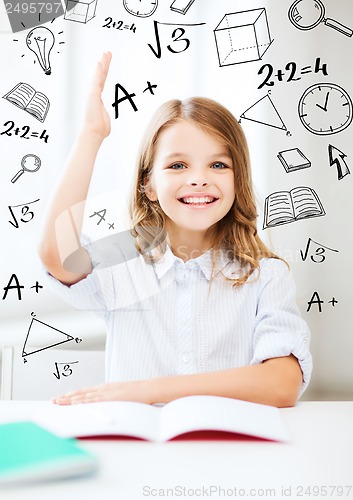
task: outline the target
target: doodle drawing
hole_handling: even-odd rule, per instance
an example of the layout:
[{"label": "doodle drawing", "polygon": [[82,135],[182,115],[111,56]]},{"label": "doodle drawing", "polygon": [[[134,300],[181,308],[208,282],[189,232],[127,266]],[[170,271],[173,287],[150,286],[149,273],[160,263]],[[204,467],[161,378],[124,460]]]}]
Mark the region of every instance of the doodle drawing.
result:
[{"label": "doodle drawing", "polygon": [[85,24],[96,16],[95,15],[98,0],[67,0],[65,12],[64,19],[81,23]]},{"label": "doodle drawing", "polygon": [[265,8],[256,9],[228,14],[225,15],[215,29],[214,33],[218,56],[220,66],[224,66],[254,61],[260,60],[271,44],[273,40],[271,40],[270,35],[266,12]]},{"label": "doodle drawing", "polygon": [[268,196],[265,201],[264,220],[263,229],[304,219],[314,217],[325,215],[325,211],[317,194],[312,188],[303,186],[294,188],[290,191],[281,191],[275,192]]},{"label": "doodle drawing", "polygon": [[[39,199],[26,203],[23,203],[15,205],[9,205],[8,207],[10,211],[13,220],[8,221],[11,225],[17,229],[21,226],[19,226],[19,221],[25,223],[27,223],[33,220],[35,214],[30,206],[30,205],[39,201],[41,200]],[[15,212],[17,212],[20,208],[21,212],[21,213],[16,216]],[[21,217],[18,222],[17,217],[20,217],[21,215]]]},{"label": "doodle drawing", "polygon": [[170,7],[171,10],[179,13],[185,15],[186,13],[194,2],[196,0],[174,0]]},{"label": "doodle drawing", "polygon": [[350,174],[350,171],[346,162],[345,159],[347,155],[334,146],[330,144],[329,143],[328,150],[329,158],[329,162],[330,166],[336,165],[337,170],[338,180],[339,180],[343,179],[346,175]]},{"label": "doodle drawing", "polygon": [[7,100],[16,106],[24,110],[33,116],[40,121],[44,123],[50,104],[48,98],[44,94],[40,92],[36,92],[33,87],[26,83],[18,83],[13,89],[2,97]]},{"label": "doodle drawing", "polygon": [[23,157],[21,161],[21,168],[17,173],[11,180],[12,183],[14,183],[21,177],[24,172],[34,172],[38,171],[41,165],[41,161],[39,157],[33,154],[28,154]]},{"label": "doodle drawing", "polygon": [[[302,261],[305,261],[310,254],[310,260],[315,263],[321,263],[325,261],[326,257],[325,253],[326,251],[338,253],[339,251],[335,249],[331,248],[313,240],[313,239],[309,238],[307,242],[305,250],[300,250],[300,253]],[[311,249],[309,253],[309,248]]]},{"label": "doodle drawing", "polygon": [[152,15],[156,11],[158,4],[158,0],[123,0],[123,5],[127,12],[135,16],[144,18]]},{"label": "doodle drawing", "polygon": [[[82,339],[72,337],[72,336],[64,332],[37,319],[32,312],[32,318],[25,341],[23,346],[22,355],[24,362],[27,362],[26,357],[33,354],[38,353],[44,350],[63,344],[74,340],[76,343],[80,343]],[[48,338],[48,343],[43,346],[43,338]]]},{"label": "doodle drawing", "polygon": [[31,30],[28,34],[26,38],[26,43],[29,49],[34,52],[38,60],[38,61],[46,75],[51,75],[51,66],[49,58],[50,54],[55,42],[55,38],[51,30],[43,26],[39,26]]},{"label": "doodle drawing", "polygon": [[288,16],[292,24],[297,28],[304,31],[313,29],[321,23],[334,29],[347,36],[351,37],[353,33],[353,30],[335,20],[328,18],[325,19],[325,7],[321,0],[297,0],[289,7]]},{"label": "doodle drawing", "polygon": [[342,131],[349,126],[352,121],[353,113],[353,106],[351,98],[343,88],[333,83],[318,83],[311,86],[305,90],[299,101],[298,108],[299,118],[306,129],[312,133],[318,135],[331,135]]},{"label": "doodle drawing", "polygon": [[287,129],[273,102],[267,93],[266,95],[256,102],[240,115],[240,118],[259,123],[286,131]]},{"label": "doodle drawing", "polygon": [[298,148],[289,149],[284,151],[279,152],[277,156],[281,162],[285,169],[287,173],[307,168],[311,166],[311,162],[306,157]]},{"label": "doodle drawing", "polygon": [[[66,377],[72,375],[73,371],[71,367],[71,365],[80,363],[78,362],[80,361],[74,361],[70,362],[55,362],[55,372],[53,372],[53,374],[59,381],[61,377],[61,376]],[[63,368],[60,367],[63,365]]]}]

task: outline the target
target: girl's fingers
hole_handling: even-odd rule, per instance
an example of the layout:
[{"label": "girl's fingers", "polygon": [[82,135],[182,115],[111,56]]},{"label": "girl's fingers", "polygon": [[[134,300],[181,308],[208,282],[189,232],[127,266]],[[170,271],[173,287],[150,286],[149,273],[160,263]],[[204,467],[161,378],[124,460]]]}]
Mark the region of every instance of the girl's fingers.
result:
[{"label": "girl's fingers", "polygon": [[97,62],[96,70],[93,82],[93,93],[97,92],[101,93],[103,91],[106,80],[108,74],[110,63],[112,56],[113,55],[109,52],[103,54],[101,60]]},{"label": "girl's fingers", "polygon": [[53,402],[57,404],[71,404],[81,402],[85,402],[89,399],[97,398],[97,395],[102,388],[99,386],[88,387],[80,390],[70,392],[66,394],[57,397],[53,399]]},{"label": "girl's fingers", "polygon": [[113,55],[109,52],[107,52],[103,54],[101,61],[101,66],[102,72],[101,77],[101,83],[103,89],[106,80],[109,69],[112,56]]},{"label": "girl's fingers", "polygon": [[60,405],[72,405],[76,404],[87,403],[98,402],[103,400],[101,395],[100,395],[95,392],[91,392],[93,393],[88,393],[69,397],[63,396],[55,399],[53,402]]}]

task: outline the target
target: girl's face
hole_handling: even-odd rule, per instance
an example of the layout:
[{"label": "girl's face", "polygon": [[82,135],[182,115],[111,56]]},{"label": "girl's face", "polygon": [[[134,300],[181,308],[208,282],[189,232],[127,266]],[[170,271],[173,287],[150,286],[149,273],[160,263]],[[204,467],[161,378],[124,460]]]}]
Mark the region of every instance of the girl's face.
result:
[{"label": "girl's face", "polygon": [[189,120],[181,120],[161,132],[157,140],[156,151],[150,180],[147,185],[146,193],[150,200],[154,201],[158,200],[161,207],[167,218],[167,230],[179,229],[205,232],[225,216],[232,206],[235,197],[233,163],[227,146],[216,137],[206,132]]}]

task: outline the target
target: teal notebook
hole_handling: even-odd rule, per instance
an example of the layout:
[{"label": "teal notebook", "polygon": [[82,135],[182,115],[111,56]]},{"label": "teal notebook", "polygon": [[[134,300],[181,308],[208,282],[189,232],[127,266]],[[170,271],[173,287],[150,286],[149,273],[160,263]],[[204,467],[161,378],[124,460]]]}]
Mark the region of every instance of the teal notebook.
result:
[{"label": "teal notebook", "polygon": [[0,425],[0,484],[22,480],[50,479],[68,477],[89,473],[95,471],[97,467],[97,461],[95,457],[78,445],[76,440],[59,437],[31,422],[14,422]]}]

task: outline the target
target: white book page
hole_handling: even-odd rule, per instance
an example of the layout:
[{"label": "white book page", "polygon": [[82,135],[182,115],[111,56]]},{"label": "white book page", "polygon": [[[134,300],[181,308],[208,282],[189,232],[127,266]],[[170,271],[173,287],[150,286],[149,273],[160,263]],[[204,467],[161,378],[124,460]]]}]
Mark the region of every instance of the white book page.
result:
[{"label": "white book page", "polygon": [[36,423],[57,434],[63,437],[83,437],[105,435],[114,435],[131,436],[153,441],[158,440],[159,424],[159,418],[160,409],[146,404],[132,402],[118,401],[113,402],[91,403],[63,406],[52,404],[45,409],[33,416],[32,420]]},{"label": "white book page", "polygon": [[289,436],[277,408],[265,405],[216,396],[191,396],[178,399],[168,404],[161,410],[161,428],[160,437],[163,442],[181,434],[197,430],[216,430],[233,432],[272,440],[289,441]]},{"label": "white book page", "polygon": [[322,207],[320,207],[318,200],[313,190],[309,187],[299,187],[291,190],[292,195],[293,203],[296,218],[302,218],[323,213]]},{"label": "white book page", "polygon": [[266,206],[265,210],[266,220],[266,226],[276,225],[282,222],[287,221],[294,219],[294,212],[293,205],[290,193],[282,191],[271,194],[266,200]]}]

